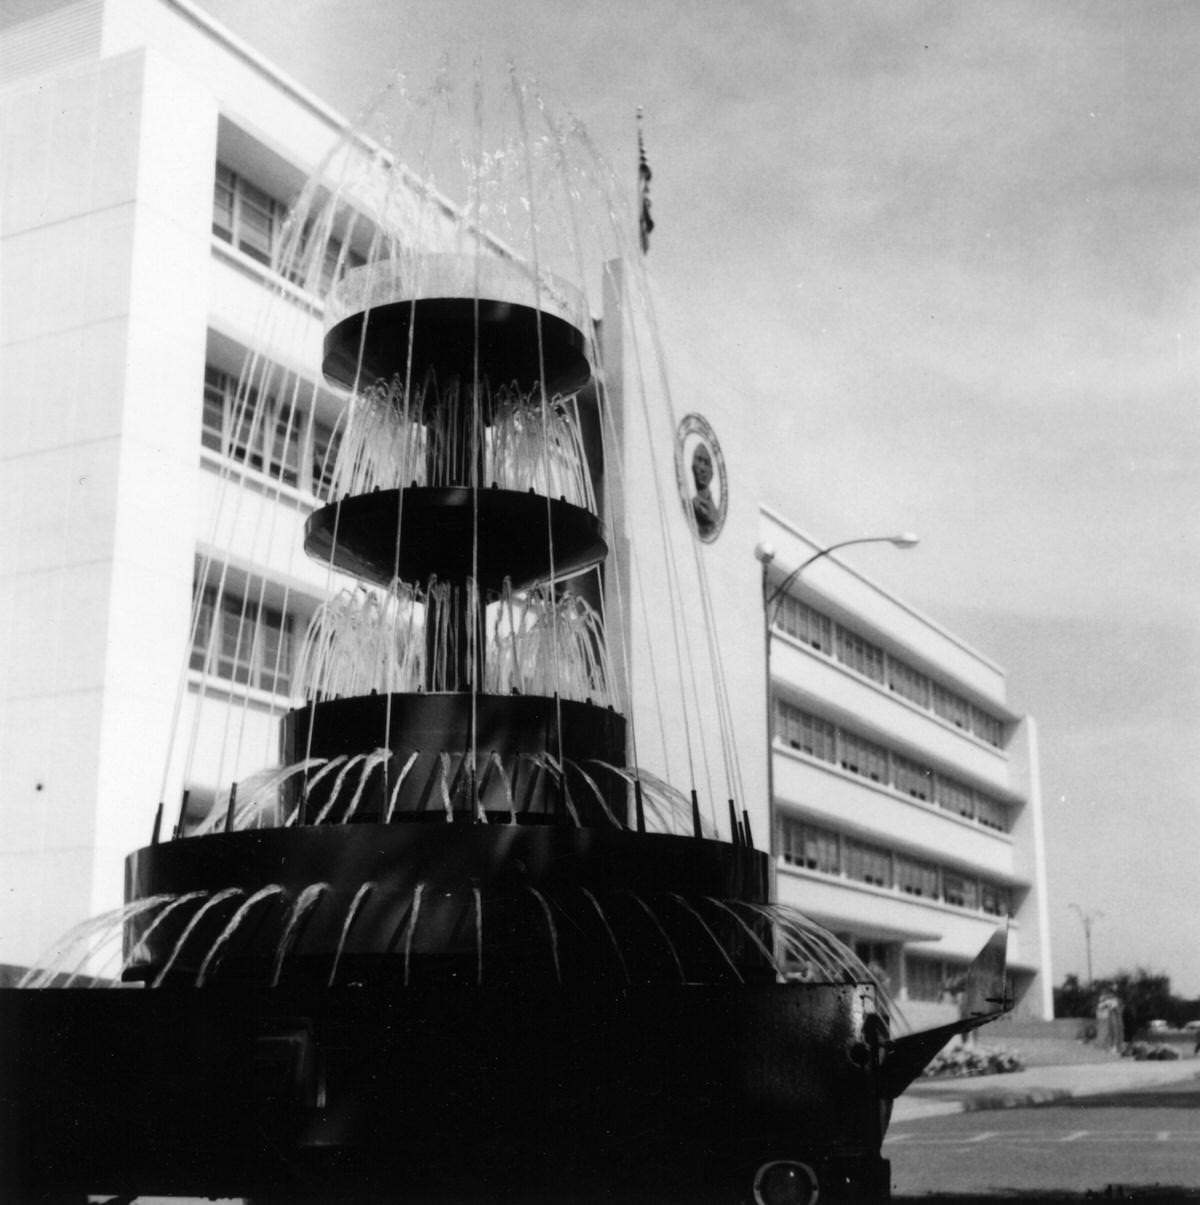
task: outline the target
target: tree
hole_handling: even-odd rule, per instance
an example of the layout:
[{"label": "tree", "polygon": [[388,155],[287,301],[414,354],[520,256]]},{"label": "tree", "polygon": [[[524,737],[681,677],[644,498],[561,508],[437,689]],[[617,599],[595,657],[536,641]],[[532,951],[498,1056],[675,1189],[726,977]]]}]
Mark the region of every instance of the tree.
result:
[{"label": "tree", "polygon": [[1128,1042],[1147,1029],[1151,1020],[1161,1019],[1173,1024],[1185,1001],[1177,1001],[1172,995],[1170,977],[1164,974],[1152,972],[1145,968],[1137,968],[1134,972],[1120,971],[1111,981],[1113,988],[1122,1001],[1124,1011],[1125,1037]]},{"label": "tree", "polygon": [[1054,1017],[1071,1017],[1094,1018],[1098,991],[1095,985],[1083,986],[1076,974],[1068,974],[1061,985],[1054,989]]},{"label": "tree", "polygon": [[1068,974],[1060,985],[1054,989],[1054,1012],[1056,1017],[1095,1018],[1097,999],[1105,989],[1113,991],[1121,999],[1126,1042],[1148,1029],[1151,1020],[1162,1019],[1174,1027],[1180,1027],[1199,1013],[1198,1002],[1172,996],[1170,976],[1140,966],[1133,971],[1121,970],[1115,975],[1084,986],[1076,974]]}]

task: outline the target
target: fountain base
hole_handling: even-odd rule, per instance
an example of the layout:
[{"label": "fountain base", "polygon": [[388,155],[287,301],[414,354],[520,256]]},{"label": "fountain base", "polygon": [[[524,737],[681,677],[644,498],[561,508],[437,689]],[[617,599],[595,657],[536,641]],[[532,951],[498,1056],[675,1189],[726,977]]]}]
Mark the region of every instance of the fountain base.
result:
[{"label": "fountain base", "polygon": [[[351,756],[376,747],[393,751],[383,773],[375,773],[358,791],[347,790],[328,818],[336,824],[349,809],[352,794],[358,794],[354,815],[360,821],[419,815],[439,820],[446,809],[464,811],[472,820],[481,809],[499,822],[514,819],[619,827],[626,824],[628,785],[622,774],[625,756],[626,728],[624,719],[610,708],[545,696],[439,693],[374,695],[324,700],[288,712],[282,722],[281,762],[291,765],[303,759]],[[289,789],[293,805],[305,794],[304,812],[311,822],[327,810],[338,779],[330,773],[310,789],[296,780]],[[547,770],[547,754],[558,770]]]},{"label": "fountain base", "polygon": [[472,987],[585,985],[774,980],[769,919],[759,911],[768,897],[766,854],[721,842],[666,835],[541,825],[448,823],[434,814],[433,821],[252,830],[172,841],[138,850],[127,858],[127,901],[163,901],[128,924],[124,978],[189,989],[236,983],[257,986],[386,982],[400,986],[452,982]]},{"label": "fountain base", "polygon": [[248,1197],[261,1202],[520,1202],[733,1204],[750,1200],[756,1171],[770,1160],[801,1160],[815,1171],[823,1202],[888,1200],[888,1163],[878,1156],[886,1110],[875,1090],[869,1027],[872,989],[810,984],[577,991],[395,990],[379,986],[255,990],[0,990],[0,1123],[4,1200],[25,1201],[74,1192]]}]

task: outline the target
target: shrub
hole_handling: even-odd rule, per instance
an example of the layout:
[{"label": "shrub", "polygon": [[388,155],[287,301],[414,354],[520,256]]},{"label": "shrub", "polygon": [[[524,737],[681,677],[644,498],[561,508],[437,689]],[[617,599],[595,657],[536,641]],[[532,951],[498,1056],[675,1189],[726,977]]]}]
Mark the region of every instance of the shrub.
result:
[{"label": "shrub", "polygon": [[1023,1070],[1023,1063],[1016,1053],[1001,1049],[981,1049],[960,1045],[943,1049],[925,1068],[923,1076],[927,1078],[945,1078],[968,1077],[1013,1072]]},{"label": "shrub", "polygon": [[1178,1059],[1180,1055],[1179,1051],[1173,1046],[1163,1043],[1153,1043],[1145,1041],[1134,1041],[1126,1046],[1122,1052],[1124,1057],[1129,1057],[1138,1061],[1155,1060],[1166,1061]]}]

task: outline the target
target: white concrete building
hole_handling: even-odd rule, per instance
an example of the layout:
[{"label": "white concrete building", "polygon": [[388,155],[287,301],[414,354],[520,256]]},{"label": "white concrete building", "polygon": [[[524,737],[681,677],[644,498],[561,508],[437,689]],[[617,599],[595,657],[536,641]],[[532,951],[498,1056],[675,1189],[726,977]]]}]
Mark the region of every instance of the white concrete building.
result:
[{"label": "white concrete building", "polygon": [[772,712],[773,841],[779,901],[796,904],[844,938],[863,958],[882,969],[912,1021],[946,1012],[947,990],[1000,923],[1009,918],[1009,964],[1019,1011],[1029,1016],[1052,1016],[1037,742],[1034,720],[1016,714],[1006,705],[1004,673],[995,663],[831,555],[819,557],[788,582],[788,575],[821,550],[821,545],[766,508],[761,513],[762,539],[776,552],[765,573],[767,597],[784,587],[771,607],[770,657]]},{"label": "white concrete building", "polygon": [[[314,379],[260,431],[239,428],[234,385],[252,346],[300,380],[321,337],[320,281],[285,282],[269,268],[289,203],[347,128],[345,121],[186,0],[33,0],[0,11],[0,401],[6,421],[0,475],[0,882],[0,964],[27,964],[72,925],[121,903],[123,857],[148,841],[157,800],[172,826],[185,787],[199,806],[223,785],[272,761],[298,639],[328,584],[326,571],[302,555],[300,527],[322,492],[337,400]],[[1008,710],[1000,669],[832,557],[811,566],[782,600],[770,644],[774,744],[767,776],[762,586],[752,549],[762,540],[776,547],[770,580],[776,583],[820,546],[758,504],[774,456],[728,398],[702,402],[724,446],[731,482],[722,537],[700,550],[718,624],[744,798],[757,844],[774,850],[779,897],[823,921],[884,968],[913,1019],[940,995],[942,984],[971,959],[1002,915],[1013,915],[1011,954],[1022,1009],[1048,1016],[1050,990],[1036,749],[1032,723]],[[651,511],[646,458],[672,479],[670,428],[660,450],[628,431],[624,497],[611,520]],[[208,592],[204,557],[217,546],[234,550],[223,598],[189,628],[193,591]],[[633,632],[632,704],[644,716],[662,683],[650,683],[638,650],[666,636]],[[666,615],[668,580],[650,563],[632,571],[652,617]],[[163,766],[172,729],[195,732],[195,752]],[[265,298],[283,292],[288,328],[261,329]],[[370,232],[359,229],[342,250],[347,265],[367,254]],[[620,382],[620,341],[605,331],[611,387]],[[650,766],[670,759],[649,734],[638,758]],[[217,503],[220,485],[238,483],[234,508]],[[691,538],[675,506],[676,537]],[[249,614],[255,638],[237,635]]]},{"label": "white concrete building", "polygon": [[[261,322],[266,292],[283,284],[267,267],[289,202],[348,127],[340,117],[185,0],[41,0],[0,11],[0,152],[4,190],[0,224],[0,398],[6,422],[0,481],[10,501],[0,533],[0,847],[0,963],[26,964],[73,924],[121,903],[123,856],[149,839],[154,800],[167,800],[167,828],[173,823],[182,785],[207,790],[255,767],[275,743],[273,717],[287,706],[285,678],[276,678],[274,653],[282,646],[285,664],[327,577],[299,551],[298,531],[317,489],[334,407],[314,382],[283,461],[277,458],[274,431],[232,431],[232,388]],[[200,716],[200,754],[163,778],[164,752],[177,715],[190,724],[196,692],[178,693],[181,668],[208,635],[232,696],[250,697],[250,721],[232,734],[220,715]],[[257,620],[254,643],[232,648],[219,613],[201,618],[208,632],[188,634],[197,564],[216,539],[241,547],[240,571]],[[270,332],[270,354],[287,366],[298,348],[320,346],[322,308],[316,292],[291,286],[293,330]],[[219,478],[232,472],[244,482],[239,504],[213,521]]]}]

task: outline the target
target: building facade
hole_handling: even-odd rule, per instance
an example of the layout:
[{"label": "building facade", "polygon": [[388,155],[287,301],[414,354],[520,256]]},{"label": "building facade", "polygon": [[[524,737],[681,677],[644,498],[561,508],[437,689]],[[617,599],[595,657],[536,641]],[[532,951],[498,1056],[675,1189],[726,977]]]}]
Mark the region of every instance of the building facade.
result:
[{"label": "building facade", "polygon": [[[164,803],[166,829],[177,823],[184,788],[195,814],[217,788],[277,757],[276,719],[286,707],[297,641],[329,581],[301,552],[301,527],[325,485],[336,402],[317,380],[272,401],[271,419],[250,429],[240,421],[233,390],[253,345],[294,375],[321,343],[321,280],[282,281],[271,269],[289,204],[347,129],[346,121],[185,0],[47,0],[0,13],[0,159],[4,164],[0,237],[0,395],[7,424],[0,479],[13,500],[0,539],[0,874],[6,883],[0,919],[0,963],[26,965],[72,926],[121,904],[123,857],[150,839],[156,800]],[[208,553],[216,541],[234,552],[221,603],[190,617]],[[172,730],[195,729],[197,751],[163,769]],[[266,298],[284,292],[287,321],[261,329]],[[240,705],[235,725],[211,688],[201,703],[202,676]],[[237,504],[221,508],[216,498],[231,480]],[[353,266],[360,252],[348,245],[342,259]]]},{"label": "building facade", "polygon": [[[290,707],[299,642],[330,581],[301,551],[303,520],[326,495],[339,399],[305,373],[321,337],[322,295],[334,273],[367,257],[370,231],[350,230],[308,277],[283,280],[273,268],[291,204],[348,124],[187,0],[42,0],[0,13],[0,160],[5,164],[0,229],[0,396],[7,423],[0,478],[7,504],[0,547],[0,964],[27,965],[74,925],[120,905],[124,856],[149,840],[158,801],[168,828],[202,816],[222,788],[276,759],[278,718]],[[729,693],[720,721],[737,747],[742,798],[757,845],[772,850],[779,898],[830,926],[884,973],[912,1019],[953,1013],[946,989],[1001,920],[1011,918],[1010,955],[1021,1009],[1049,1016],[1049,961],[1034,724],[1007,708],[1000,669],[832,557],[811,566],[778,602],[764,659],[762,583],[752,549],[763,540],[777,549],[766,582],[776,584],[820,546],[758,503],[757,484],[772,479],[771,455],[731,398],[705,401],[729,469],[720,538],[699,550],[724,668],[718,692]],[[628,643],[631,709],[646,715],[667,683],[653,680],[637,650],[672,639],[654,626],[674,610],[671,580],[649,562],[631,570],[629,594],[646,600]],[[656,451],[632,427],[623,435],[626,470],[614,527],[658,508],[644,467],[672,477],[670,435]],[[267,372],[253,410],[267,419],[247,427],[237,387],[253,351],[304,387],[271,390]],[[618,322],[604,324],[608,387],[618,396],[623,368]],[[648,738],[639,756],[665,774],[684,754]],[[232,550],[222,581],[211,580],[210,552]],[[186,751],[166,757],[176,731],[191,732]],[[691,545],[688,519],[674,513],[675,537]],[[270,298],[287,321],[262,329]]]},{"label": "building facade", "polygon": [[962,973],[998,925],[1008,925],[1010,974],[1019,1012],[1034,1017],[1052,1015],[1037,744],[1034,720],[1014,713],[1006,703],[1004,672],[994,663],[836,558],[822,555],[787,583],[788,574],[820,551],[822,546],[765,507],[760,515],[763,543],[776,551],[763,573],[766,598],[785,586],[768,608],[773,806],[772,843],[779,901],[794,904],[837,933],[884,976],[911,1020],[936,1019],[951,1010]]}]

